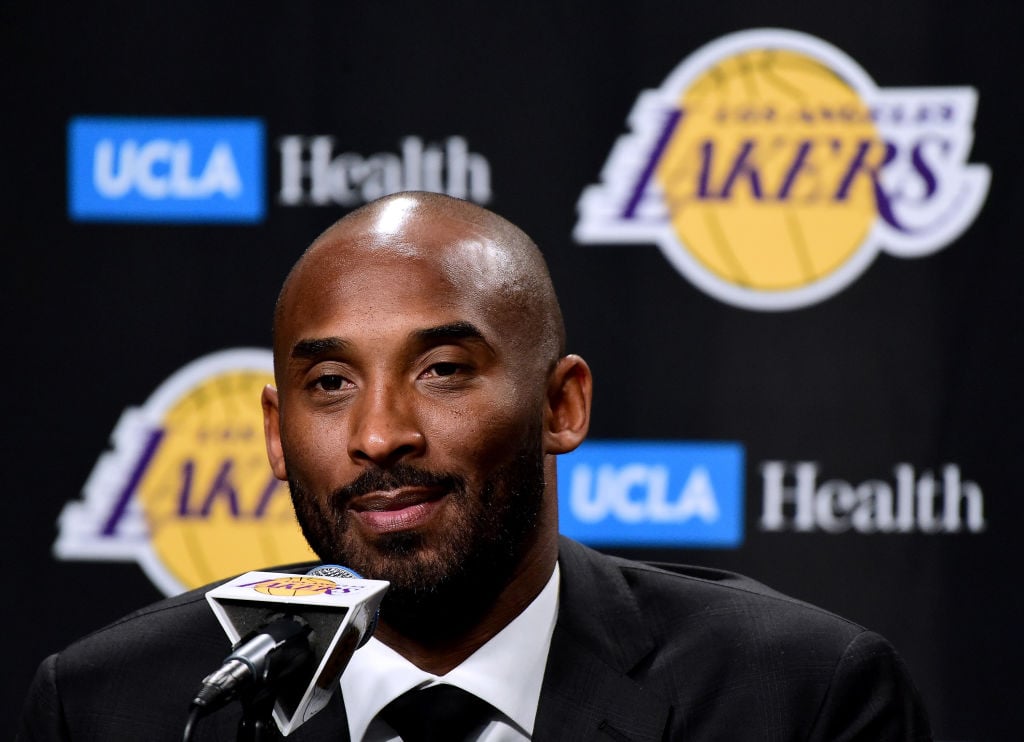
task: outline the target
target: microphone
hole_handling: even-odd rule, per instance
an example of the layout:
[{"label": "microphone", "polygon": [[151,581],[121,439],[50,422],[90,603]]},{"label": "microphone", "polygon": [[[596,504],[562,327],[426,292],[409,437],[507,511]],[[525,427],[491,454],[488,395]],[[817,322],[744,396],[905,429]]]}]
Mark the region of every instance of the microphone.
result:
[{"label": "microphone", "polygon": [[241,639],[219,668],[205,678],[192,703],[210,712],[225,705],[253,686],[272,687],[311,660],[311,652],[308,639],[312,629],[301,617],[287,614],[277,614],[271,616],[267,624],[251,632]]},{"label": "microphone", "polygon": [[389,582],[363,579],[357,572],[339,565],[321,565],[300,576],[288,573],[250,572],[235,578],[206,593],[208,603],[233,644],[232,651],[218,668],[204,678],[192,702],[193,715],[205,715],[239,698],[248,706],[273,704],[272,715],[282,734],[287,735],[325,707],[338,686],[338,679],[355,650],[368,641],[376,626],[380,602]]}]

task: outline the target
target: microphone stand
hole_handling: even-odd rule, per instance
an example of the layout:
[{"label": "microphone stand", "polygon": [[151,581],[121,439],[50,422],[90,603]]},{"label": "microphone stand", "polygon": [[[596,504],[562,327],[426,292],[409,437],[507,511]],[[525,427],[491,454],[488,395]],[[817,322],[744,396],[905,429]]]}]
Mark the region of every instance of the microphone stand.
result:
[{"label": "microphone stand", "polygon": [[277,697],[265,689],[256,688],[252,693],[243,694],[240,699],[242,706],[242,715],[240,719],[236,738],[238,742],[274,742],[281,739],[272,717],[273,708]]},{"label": "microphone stand", "polygon": [[311,677],[313,657],[309,643],[310,625],[299,616],[281,615],[278,618],[254,630],[236,644],[232,653],[218,670],[206,677],[192,704],[192,709],[184,737],[185,742],[190,740],[196,723],[204,715],[237,698],[241,701],[243,711],[238,726],[237,739],[241,742],[270,742],[281,739],[272,716],[278,693],[287,691],[287,680],[300,671]]},{"label": "microphone stand", "polygon": [[312,656],[308,640],[311,630],[306,622],[294,616],[286,616],[265,629],[279,641],[274,649],[267,655],[266,664],[259,667],[253,682],[241,690],[239,697],[242,707],[237,736],[238,742],[271,742],[281,739],[272,715],[279,692],[286,692],[287,682],[295,673],[312,675]]}]

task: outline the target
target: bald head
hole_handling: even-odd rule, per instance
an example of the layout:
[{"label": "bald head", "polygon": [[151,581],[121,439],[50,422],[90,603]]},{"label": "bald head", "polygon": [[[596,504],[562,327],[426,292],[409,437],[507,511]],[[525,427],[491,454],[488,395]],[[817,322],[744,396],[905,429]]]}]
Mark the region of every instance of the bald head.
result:
[{"label": "bald head", "polygon": [[290,272],[279,295],[274,318],[274,350],[277,365],[289,351],[283,329],[298,312],[307,311],[310,296],[336,290],[336,279],[356,269],[390,271],[394,282],[413,281],[418,274],[412,267],[431,265],[453,292],[466,291],[487,303],[489,312],[516,353],[532,359],[539,369],[549,370],[565,352],[565,334],[561,313],[543,256],[530,238],[516,226],[491,211],[465,201],[435,193],[407,192],[388,196],[358,208],[325,230],[308,248]]}]

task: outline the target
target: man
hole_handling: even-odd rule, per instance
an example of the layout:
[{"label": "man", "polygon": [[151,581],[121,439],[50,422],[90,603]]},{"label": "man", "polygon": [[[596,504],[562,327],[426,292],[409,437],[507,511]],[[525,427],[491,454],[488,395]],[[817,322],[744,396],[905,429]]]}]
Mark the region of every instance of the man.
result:
[{"label": "man", "polygon": [[[269,460],[276,476],[288,480],[302,531],[320,558],[390,582],[373,641],[355,653],[332,704],[294,733],[294,739],[394,740],[410,712],[393,713],[392,701],[410,690],[441,684],[460,687],[484,701],[469,738],[488,740],[930,740],[922,704],[901,662],[884,638],[734,574],[682,567],[668,571],[600,555],[558,535],[555,458],[579,445],[589,428],[591,373],[581,357],[566,354],[560,310],[541,254],[524,233],[490,211],[437,194],[405,193],[383,198],[343,218],[317,239],[289,274],[277,303],[274,331],[276,389],[267,387],[262,397]],[[229,648],[202,601],[202,590],[152,606],[46,660],[36,678],[21,728],[21,738],[172,738],[196,683]],[[196,739],[231,738],[238,712],[227,708],[200,723]]]}]

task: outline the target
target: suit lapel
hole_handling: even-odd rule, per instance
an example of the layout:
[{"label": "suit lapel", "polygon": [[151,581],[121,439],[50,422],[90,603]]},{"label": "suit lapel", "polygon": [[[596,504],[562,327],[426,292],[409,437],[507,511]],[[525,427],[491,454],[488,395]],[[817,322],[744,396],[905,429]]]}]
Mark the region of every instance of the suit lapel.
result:
[{"label": "suit lapel", "polygon": [[622,741],[662,740],[672,707],[667,701],[645,690],[631,678],[630,674],[656,646],[646,629],[625,579],[612,565],[581,545],[563,538],[560,547],[561,590],[559,614],[545,673],[534,736],[538,740],[608,739]]}]

